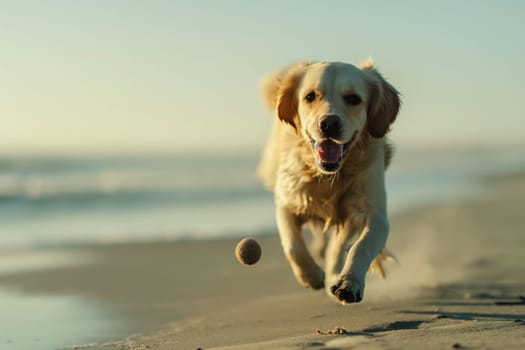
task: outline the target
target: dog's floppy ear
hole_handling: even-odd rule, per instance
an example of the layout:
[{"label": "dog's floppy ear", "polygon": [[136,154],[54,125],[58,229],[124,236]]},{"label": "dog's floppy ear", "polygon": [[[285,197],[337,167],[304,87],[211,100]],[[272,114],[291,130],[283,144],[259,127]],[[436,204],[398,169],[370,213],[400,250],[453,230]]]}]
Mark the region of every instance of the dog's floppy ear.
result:
[{"label": "dog's floppy ear", "polygon": [[368,77],[370,94],[368,105],[367,118],[367,130],[369,134],[375,138],[381,138],[389,131],[389,127],[396,119],[401,103],[398,91],[384,79],[381,75],[375,68],[371,59],[368,59],[366,62],[361,64],[361,68]]},{"label": "dog's floppy ear", "polygon": [[276,112],[277,115],[280,120],[289,124],[297,130],[297,101],[295,97],[297,85],[303,73],[304,69],[308,64],[306,63],[297,63],[264,78],[261,84],[261,88],[264,100],[269,107]]}]

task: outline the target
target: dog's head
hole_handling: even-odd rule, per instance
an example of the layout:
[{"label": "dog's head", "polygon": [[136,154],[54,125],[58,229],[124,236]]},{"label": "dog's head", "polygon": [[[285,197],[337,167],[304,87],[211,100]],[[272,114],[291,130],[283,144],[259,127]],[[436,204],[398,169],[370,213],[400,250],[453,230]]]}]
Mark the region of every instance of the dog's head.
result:
[{"label": "dog's head", "polygon": [[310,144],[319,170],[326,174],[336,173],[341,167],[349,150],[363,132],[368,132],[373,138],[381,138],[388,132],[390,124],[395,120],[400,106],[398,93],[377,71],[370,60],[358,68],[352,65],[338,62],[301,63],[293,65],[266,78],[263,82],[263,94],[269,106],[275,110],[279,119],[295,128],[297,134]]}]

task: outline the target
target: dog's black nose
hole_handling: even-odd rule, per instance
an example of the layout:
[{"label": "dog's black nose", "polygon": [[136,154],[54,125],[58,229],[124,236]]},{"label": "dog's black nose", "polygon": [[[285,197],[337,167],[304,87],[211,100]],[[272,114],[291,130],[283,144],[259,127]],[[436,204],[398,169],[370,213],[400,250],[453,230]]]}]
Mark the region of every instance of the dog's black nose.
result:
[{"label": "dog's black nose", "polygon": [[324,136],[328,138],[340,138],[342,131],[342,123],[340,118],[336,115],[327,115],[322,117],[320,121],[319,127]]}]

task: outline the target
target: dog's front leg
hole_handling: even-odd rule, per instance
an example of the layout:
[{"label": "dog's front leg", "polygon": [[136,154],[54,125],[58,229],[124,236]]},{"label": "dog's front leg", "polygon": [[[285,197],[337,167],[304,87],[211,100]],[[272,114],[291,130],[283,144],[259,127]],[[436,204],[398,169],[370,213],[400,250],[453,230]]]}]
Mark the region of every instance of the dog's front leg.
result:
[{"label": "dog's front leg", "polygon": [[360,302],[364,295],[365,277],[371,263],[376,256],[381,252],[385,245],[388,232],[388,224],[386,218],[376,215],[369,220],[369,224],[365,228],[360,237],[352,246],[345,258],[344,265],[335,284],[330,286],[330,292],[343,304],[356,302]]},{"label": "dog's front leg", "polygon": [[357,302],[361,301],[364,295],[365,277],[370,265],[373,260],[384,248],[388,234],[389,226],[386,211],[386,194],[384,180],[384,163],[382,155],[371,165],[365,186],[365,192],[371,206],[371,210],[366,224],[358,239],[354,243],[344,259],[344,264],[336,281],[333,285],[329,286],[329,292],[335,296],[342,304]]},{"label": "dog's front leg", "polygon": [[350,240],[354,235],[359,233],[349,220],[348,220],[341,225],[337,226],[330,238],[326,249],[325,262],[325,284],[328,294],[331,295],[330,287],[336,284],[340,276],[341,271],[345,262]]},{"label": "dog's front leg", "polygon": [[305,287],[315,289],[320,289],[324,287],[324,272],[316,263],[310,254],[303,239],[301,229],[302,223],[299,217],[283,207],[278,206],[276,209],[276,219],[283,249],[286,256],[299,283]]}]

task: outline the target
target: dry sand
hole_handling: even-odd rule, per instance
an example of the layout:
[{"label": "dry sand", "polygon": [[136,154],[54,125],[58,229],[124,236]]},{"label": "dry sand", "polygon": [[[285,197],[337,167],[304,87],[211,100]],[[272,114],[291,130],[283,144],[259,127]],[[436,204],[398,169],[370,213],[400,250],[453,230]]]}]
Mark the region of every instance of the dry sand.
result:
[{"label": "dry sand", "polygon": [[236,240],[193,241],[162,243],[72,247],[67,252],[96,257],[91,262],[67,267],[0,276],[0,285],[21,288],[27,292],[65,294],[76,294],[96,299],[118,310],[123,320],[133,320],[131,331],[142,331],[121,339],[114,339],[105,343],[74,346],[78,349],[382,349],[525,349],[525,260],[525,176],[516,176],[487,182],[487,191],[475,199],[446,203],[417,209],[393,218],[388,245],[400,262],[387,265],[388,279],[383,281],[374,276],[368,277],[364,301],[355,305],[339,306],[323,293],[302,289],[295,281],[282,253],[276,236],[257,237],[264,251],[261,260],[253,266],[243,266],[236,261],[234,254]]}]

